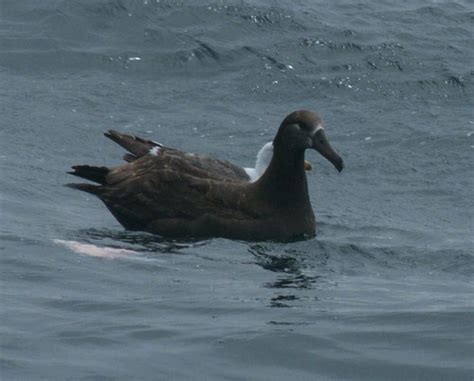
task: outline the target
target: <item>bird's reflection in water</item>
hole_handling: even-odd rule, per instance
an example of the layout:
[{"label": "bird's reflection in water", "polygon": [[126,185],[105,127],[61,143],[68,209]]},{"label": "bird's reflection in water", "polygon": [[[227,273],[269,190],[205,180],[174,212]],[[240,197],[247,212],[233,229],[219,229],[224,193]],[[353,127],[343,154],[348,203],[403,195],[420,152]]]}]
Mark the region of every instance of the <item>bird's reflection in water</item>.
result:
[{"label": "bird's reflection in water", "polygon": [[[276,274],[275,279],[264,284],[265,288],[274,289],[275,293],[271,298],[269,303],[270,307],[291,307],[307,298],[318,299],[312,290],[316,290],[321,284],[326,283],[325,276],[314,272],[326,269],[327,257],[324,248],[315,241],[310,244],[311,249],[289,247],[284,245],[267,243],[249,244],[248,251],[253,257],[256,264],[262,268]],[[89,244],[116,249],[132,250],[142,253],[165,254],[184,254],[186,250],[207,245],[210,241],[203,241],[181,240],[177,241],[167,240],[153,234],[112,229],[84,229],[74,233],[73,239]],[[320,255],[313,254],[313,248],[319,245]]]},{"label": "bird's reflection in water", "polygon": [[[265,287],[276,289],[275,295],[270,299],[270,307],[291,307],[292,302],[300,300],[298,294],[302,294],[298,290],[308,290],[315,289],[318,284],[324,282],[324,276],[313,273],[309,275],[308,266],[305,262],[307,258],[304,251],[286,248],[282,250],[283,254],[279,251],[280,245],[262,244],[254,244],[249,247],[249,251],[254,257],[258,266],[277,274],[276,280],[266,283]],[[288,290],[295,290],[289,293]]]},{"label": "bird's reflection in water", "polygon": [[289,302],[299,300],[299,298],[294,295],[276,295],[271,298],[270,302],[270,306],[273,307],[281,307],[286,308],[291,306],[287,303]]}]

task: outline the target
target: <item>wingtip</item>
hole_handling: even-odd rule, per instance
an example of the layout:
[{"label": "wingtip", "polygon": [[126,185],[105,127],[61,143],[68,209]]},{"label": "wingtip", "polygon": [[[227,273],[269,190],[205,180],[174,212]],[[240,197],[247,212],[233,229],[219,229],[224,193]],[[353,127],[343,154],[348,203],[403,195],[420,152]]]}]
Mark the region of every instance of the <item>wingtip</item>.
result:
[{"label": "wingtip", "polygon": [[83,183],[67,183],[62,185],[69,188],[83,191],[97,196],[100,190],[100,186],[91,184]]}]

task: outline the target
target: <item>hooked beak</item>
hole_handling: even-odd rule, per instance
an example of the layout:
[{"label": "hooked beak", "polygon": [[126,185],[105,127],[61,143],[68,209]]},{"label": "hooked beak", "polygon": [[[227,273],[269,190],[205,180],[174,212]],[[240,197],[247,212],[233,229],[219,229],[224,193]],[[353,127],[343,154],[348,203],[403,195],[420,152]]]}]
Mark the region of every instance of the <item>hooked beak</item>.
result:
[{"label": "hooked beak", "polygon": [[312,166],[311,163],[306,160],[304,162],[304,168],[306,171],[310,171],[312,170]]},{"label": "hooked beak", "polygon": [[316,132],[312,138],[312,147],[333,164],[340,173],[344,166],[343,160],[334,150],[329,143],[327,139],[325,134],[324,129],[321,128]]}]

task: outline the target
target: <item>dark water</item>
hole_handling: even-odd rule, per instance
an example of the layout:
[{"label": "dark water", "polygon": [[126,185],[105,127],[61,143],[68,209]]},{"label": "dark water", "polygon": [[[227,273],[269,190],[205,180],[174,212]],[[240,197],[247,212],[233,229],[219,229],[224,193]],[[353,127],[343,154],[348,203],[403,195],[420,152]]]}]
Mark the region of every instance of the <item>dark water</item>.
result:
[{"label": "dark water", "polygon": [[[1,380],[23,380],[471,380],[473,376],[473,156],[474,152],[472,6],[471,1],[274,1],[264,0],[217,2],[208,1],[56,0],[2,0],[0,4],[0,146]],[[271,140],[282,117],[301,107],[318,111],[325,120],[330,140],[346,161],[346,170],[339,175],[329,163],[311,151],[307,156],[314,168],[308,179],[312,202],[319,224],[316,239],[288,244],[248,243],[219,239],[189,243],[164,242],[150,235],[124,231],[98,200],[61,186],[72,179],[65,174],[71,164],[119,164],[122,150],[100,135],[109,128],[149,137],[189,151],[213,154],[248,167],[262,144]]]}]

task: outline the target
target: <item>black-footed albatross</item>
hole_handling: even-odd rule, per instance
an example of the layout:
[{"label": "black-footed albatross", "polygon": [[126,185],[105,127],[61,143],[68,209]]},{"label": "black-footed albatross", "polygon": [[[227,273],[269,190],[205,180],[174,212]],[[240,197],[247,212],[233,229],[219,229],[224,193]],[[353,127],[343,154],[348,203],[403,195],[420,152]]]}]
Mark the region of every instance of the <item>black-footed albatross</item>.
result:
[{"label": "black-footed albatross", "polygon": [[[304,165],[305,149],[313,148],[331,162],[339,172],[343,170],[343,160],[331,147],[326,137],[322,120],[313,111],[301,110],[290,114],[283,120],[273,141],[273,154],[269,166],[260,178],[253,183],[243,179],[244,170],[240,167],[202,155],[187,154],[149,141],[152,146],[143,145],[144,139],[133,137],[140,140],[141,151],[123,140],[122,135],[110,130],[106,135],[130,151],[130,156],[124,156],[128,163],[112,168],[82,165],[73,167],[74,171],[69,173],[95,182],[101,185],[81,183],[67,184],[67,186],[96,195],[107,207],[119,222],[127,229],[147,231],[168,238],[200,238],[219,237],[255,241],[266,240],[285,241],[314,236],[316,223],[310,202]],[[151,149],[156,149],[155,154],[148,154]]]},{"label": "black-footed albatross", "polygon": [[[190,156],[194,156],[193,165],[199,165],[199,167],[206,170],[199,174],[203,178],[221,179],[228,181],[235,181],[240,180],[254,182],[263,174],[270,163],[273,155],[273,142],[268,142],[258,151],[254,168],[250,167],[238,167],[227,161],[217,159],[207,156],[186,153],[176,149],[167,147],[156,141],[144,139],[140,137],[117,132],[118,131],[110,130],[103,134],[124,148],[128,151],[123,157],[125,161],[130,162],[147,155],[155,156],[172,153],[173,155]],[[304,165],[305,170],[309,171],[312,170],[311,164],[305,160]],[[79,169],[79,166],[73,168]]]}]

